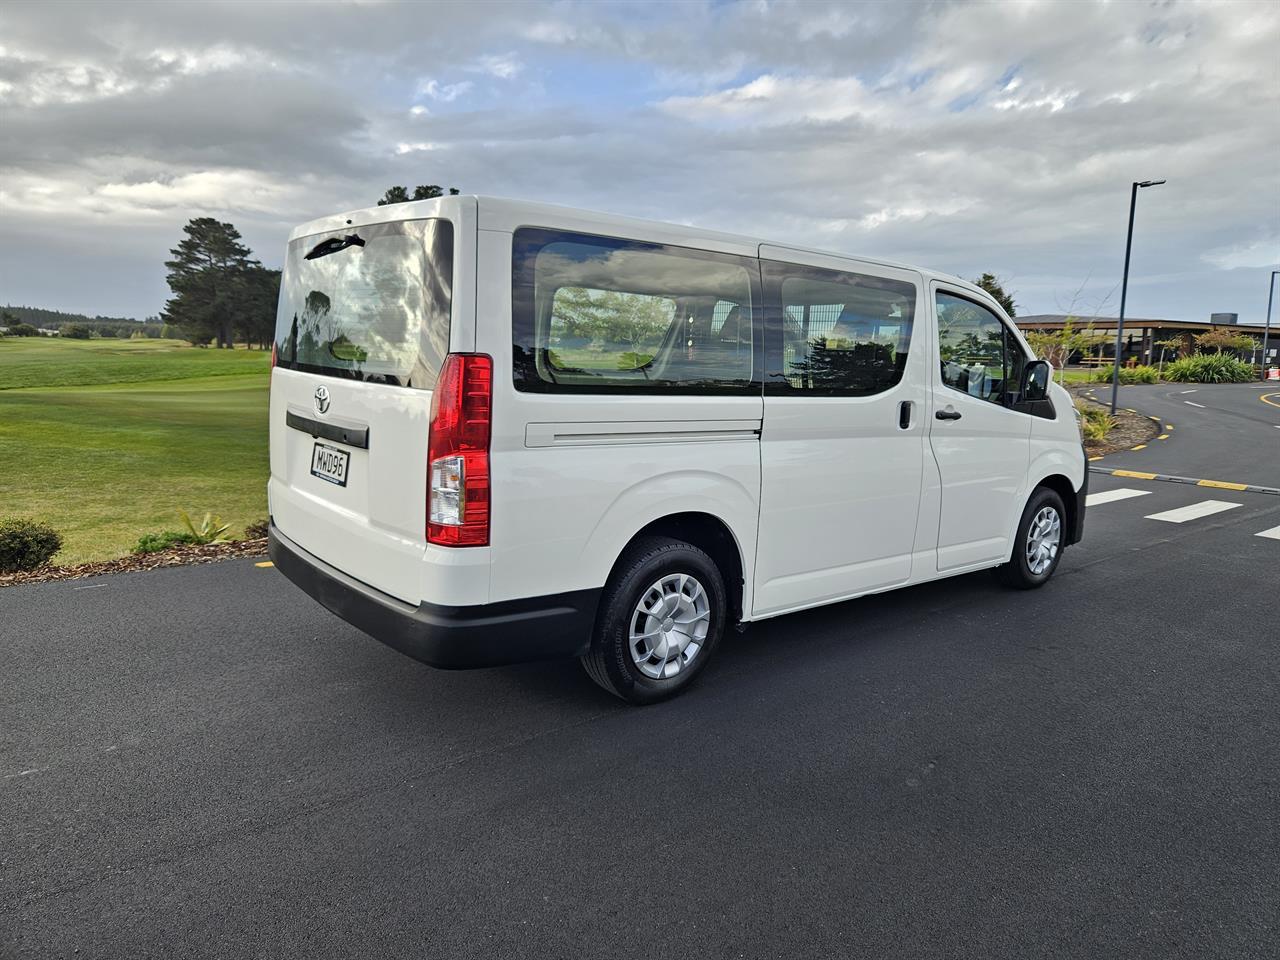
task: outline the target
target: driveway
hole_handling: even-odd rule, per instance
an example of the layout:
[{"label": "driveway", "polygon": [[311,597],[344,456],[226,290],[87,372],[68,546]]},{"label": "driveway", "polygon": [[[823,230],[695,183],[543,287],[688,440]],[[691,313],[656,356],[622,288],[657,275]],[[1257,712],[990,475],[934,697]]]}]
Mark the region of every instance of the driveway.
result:
[{"label": "driveway", "polygon": [[[607,697],[572,663],[448,674],[408,661],[329,615],[271,569],[248,560],[0,590],[0,957],[11,957],[1108,957],[1273,957],[1280,934],[1280,612],[1280,497],[1094,475],[1086,541],[1067,552],[1057,577],[1042,591],[1008,592],[983,573],[766,622],[731,640],[697,688],[674,702],[638,710]],[[1256,391],[1201,391],[1198,412],[1171,391],[1125,403],[1179,411],[1170,442],[1105,461],[1265,483],[1265,438],[1280,447],[1280,408],[1251,420]]]}]

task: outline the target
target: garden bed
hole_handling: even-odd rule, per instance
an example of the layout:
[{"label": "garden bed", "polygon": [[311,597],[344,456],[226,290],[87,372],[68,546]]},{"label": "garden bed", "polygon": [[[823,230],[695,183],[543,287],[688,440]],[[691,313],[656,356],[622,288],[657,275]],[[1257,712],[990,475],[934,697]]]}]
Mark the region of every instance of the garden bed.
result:
[{"label": "garden bed", "polygon": [[70,580],[107,574],[213,562],[231,558],[265,556],[267,552],[267,538],[258,538],[218,544],[177,546],[153,553],[134,554],[114,559],[67,566],[49,566],[34,570],[0,575],[0,587],[38,582]]},{"label": "garden bed", "polygon": [[[1085,440],[1085,452],[1090,458],[1102,456],[1149,442],[1161,433],[1161,422],[1145,415],[1118,408],[1115,415],[1116,423],[1103,440]],[[1097,389],[1097,384],[1068,384],[1067,388],[1074,398],[1087,403],[1098,404],[1102,402],[1089,395],[1091,391]]]}]

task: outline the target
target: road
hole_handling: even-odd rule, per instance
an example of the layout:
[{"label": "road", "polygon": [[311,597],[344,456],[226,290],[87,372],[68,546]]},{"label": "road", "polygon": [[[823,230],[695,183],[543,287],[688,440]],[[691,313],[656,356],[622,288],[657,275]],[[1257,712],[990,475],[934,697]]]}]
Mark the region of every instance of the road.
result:
[{"label": "road", "polygon": [[[1117,404],[1162,419],[1162,431],[1169,439],[1150,443],[1145,450],[1119,453],[1108,456],[1108,464],[1152,472],[1280,487],[1280,382],[1252,385],[1167,384],[1121,387]],[[1093,391],[1098,400],[1109,401],[1109,387],[1104,385]],[[1231,477],[1220,476],[1225,469],[1232,473]]]},{"label": "road", "polygon": [[[1280,538],[1280,497],[1095,476],[1086,541],[1068,551],[1056,579],[1039,592],[1008,593],[983,573],[759,624],[731,642],[694,692],[669,704],[635,710],[607,697],[572,663],[446,674],[410,662],[328,615],[273,571],[242,561],[0,590],[0,957],[166,957],[1273,957],[1280,934]],[[1202,391],[1205,412],[1173,418],[1175,439],[1099,463],[1187,472],[1267,480],[1255,442],[1280,423],[1249,387]],[[1204,461],[1201,451],[1252,402],[1265,411],[1257,426]],[[1182,523],[1147,518],[1211,499],[1238,505]],[[1159,388],[1125,403],[1178,404]]]}]

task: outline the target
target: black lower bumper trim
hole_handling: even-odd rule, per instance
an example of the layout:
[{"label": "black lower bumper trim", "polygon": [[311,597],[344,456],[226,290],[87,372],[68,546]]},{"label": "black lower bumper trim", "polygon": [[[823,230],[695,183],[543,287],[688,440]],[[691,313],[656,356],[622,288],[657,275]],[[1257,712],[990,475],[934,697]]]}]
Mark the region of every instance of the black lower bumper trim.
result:
[{"label": "black lower bumper trim", "polygon": [[1080,489],[1076,492],[1076,503],[1075,507],[1073,529],[1069,531],[1066,543],[1069,545],[1079,543],[1083,537],[1089,481],[1088,456],[1082,445],[1082,453],[1085,459],[1085,467],[1084,474]]},{"label": "black lower bumper trim", "polygon": [[452,606],[421,603],[416,607],[374,589],[312,555],[280,533],[273,523],[269,531],[269,555],[279,571],[330,611],[371,636],[414,659],[441,668],[462,669],[583,655],[589,647],[600,589],[594,589],[472,606]]}]

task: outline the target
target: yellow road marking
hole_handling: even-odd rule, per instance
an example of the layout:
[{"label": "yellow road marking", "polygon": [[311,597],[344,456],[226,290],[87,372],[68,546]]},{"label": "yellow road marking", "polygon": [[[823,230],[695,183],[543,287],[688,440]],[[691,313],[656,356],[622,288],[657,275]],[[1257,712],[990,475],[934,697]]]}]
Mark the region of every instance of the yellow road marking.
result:
[{"label": "yellow road marking", "polygon": [[1280,403],[1274,402],[1271,398],[1280,398],[1280,393],[1274,393],[1270,394],[1265,394],[1258,397],[1262,402],[1275,407],[1280,407]]},{"label": "yellow road marking", "polygon": [[1248,489],[1248,485],[1244,484],[1211,480],[1199,480],[1196,485],[1203,487],[1209,487],[1227,489],[1242,491]]},{"label": "yellow road marking", "polygon": [[260,568],[271,568],[274,566],[273,562],[269,561],[259,562],[255,563],[255,567]]},{"label": "yellow road marking", "polygon": [[1166,434],[1162,434],[1157,437],[1158,440],[1166,440],[1170,437],[1169,436],[1166,432]]},{"label": "yellow road marking", "polygon": [[1114,470],[1111,475],[1115,476],[1126,477],[1138,479],[1155,480],[1158,474],[1153,473],[1122,470]]},{"label": "yellow road marking", "polygon": [[1174,429],[1174,425],[1170,424],[1165,424],[1165,427],[1166,431],[1171,431]]},{"label": "yellow road marking", "polygon": [[1101,456],[1095,456],[1087,458],[1090,461],[1095,461],[1103,459],[1103,457]]},{"label": "yellow road marking", "polygon": [[1146,444],[1142,444],[1131,447],[1131,450],[1138,451],[1146,448]]}]

